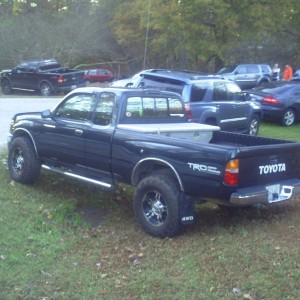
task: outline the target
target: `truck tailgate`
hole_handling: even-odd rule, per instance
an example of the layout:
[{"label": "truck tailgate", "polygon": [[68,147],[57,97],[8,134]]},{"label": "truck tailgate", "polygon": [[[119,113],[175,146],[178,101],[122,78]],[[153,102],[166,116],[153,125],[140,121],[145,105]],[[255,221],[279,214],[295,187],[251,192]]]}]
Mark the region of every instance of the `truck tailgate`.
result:
[{"label": "truck tailgate", "polygon": [[248,147],[240,148],[236,157],[240,159],[239,172],[239,187],[243,187],[276,183],[286,180],[300,178],[300,143],[291,143],[289,144],[282,144]]}]

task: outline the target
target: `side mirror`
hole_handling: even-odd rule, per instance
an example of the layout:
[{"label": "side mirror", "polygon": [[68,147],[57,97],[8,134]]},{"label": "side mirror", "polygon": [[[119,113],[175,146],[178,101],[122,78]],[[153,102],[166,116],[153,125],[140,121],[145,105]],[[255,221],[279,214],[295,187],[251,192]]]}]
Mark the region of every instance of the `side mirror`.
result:
[{"label": "side mirror", "polygon": [[52,116],[51,111],[48,109],[41,112],[42,119],[43,118],[51,118]]}]

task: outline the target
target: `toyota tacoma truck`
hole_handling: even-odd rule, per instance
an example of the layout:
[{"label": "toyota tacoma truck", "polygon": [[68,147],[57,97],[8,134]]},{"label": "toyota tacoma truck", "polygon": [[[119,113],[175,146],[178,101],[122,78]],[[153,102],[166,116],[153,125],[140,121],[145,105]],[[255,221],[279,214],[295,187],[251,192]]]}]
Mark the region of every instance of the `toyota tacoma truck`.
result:
[{"label": "toyota tacoma truck", "polygon": [[85,73],[84,71],[80,71],[68,68],[62,68],[56,60],[51,59],[47,60],[26,61],[13,68],[10,70],[3,70],[0,75],[2,94],[11,94],[14,90],[37,91],[44,96],[48,96],[52,94],[60,92],[67,93],[76,88],[86,86]]},{"label": "toyota tacoma truck", "polygon": [[37,181],[41,168],[95,184],[111,190],[118,181],[135,187],[134,202],[135,215],[140,225],[147,233],[161,238],[174,236],[180,233],[185,224],[193,223],[195,216],[195,201],[213,201],[221,205],[244,206],[259,204],[270,205],[297,197],[300,193],[300,143],[276,139],[220,131],[218,126],[187,122],[186,112],[181,97],[176,93],[165,91],[141,89],[96,88],[89,87],[73,90],[53,109],[40,112],[19,113],[13,117],[8,138],[8,165],[11,178],[18,183],[31,184]]}]

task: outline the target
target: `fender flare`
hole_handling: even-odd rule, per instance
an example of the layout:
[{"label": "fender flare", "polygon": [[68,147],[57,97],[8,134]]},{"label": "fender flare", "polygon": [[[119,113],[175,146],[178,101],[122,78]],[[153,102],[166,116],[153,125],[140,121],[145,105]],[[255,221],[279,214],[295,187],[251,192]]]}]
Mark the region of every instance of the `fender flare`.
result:
[{"label": "fender flare", "polygon": [[174,166],[165,160],[160,158],[154,157],[148,157],[140,160],[136,163],[131,174],[131,182],[134,187],[139,181],[140,176],[139,176],[144,164],[149,163],[155,165],[159,165],[170,170],[175,177],[179,185],[180,191],[184,193],[184,189],[182,181],[177,171]]}]

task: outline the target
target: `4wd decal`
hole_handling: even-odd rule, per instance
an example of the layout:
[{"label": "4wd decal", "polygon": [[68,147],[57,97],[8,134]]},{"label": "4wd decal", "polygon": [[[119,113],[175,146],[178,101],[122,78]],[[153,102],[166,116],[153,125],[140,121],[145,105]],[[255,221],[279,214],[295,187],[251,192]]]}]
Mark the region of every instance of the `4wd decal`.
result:
[{"label": "4wd decal", "polygon": [[220,175],[221,173],[221,172],[218,168],[218,167],[210,165],[202,164],[188,163],[190,169],[194,170],[192,171],[197,171],[202,173],[206,173],[216,175]]},{"label": "4wd decal", "polygon": [[277,164],[273,164],[269,165],[259,166],[259,173],[260,175],[265,174],[276,173],[281,172],[285,172],[286,170],[286,164],[284,163],[279,163]]}]

